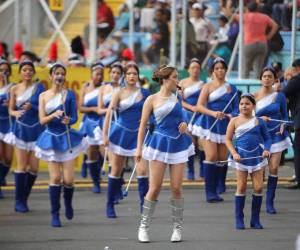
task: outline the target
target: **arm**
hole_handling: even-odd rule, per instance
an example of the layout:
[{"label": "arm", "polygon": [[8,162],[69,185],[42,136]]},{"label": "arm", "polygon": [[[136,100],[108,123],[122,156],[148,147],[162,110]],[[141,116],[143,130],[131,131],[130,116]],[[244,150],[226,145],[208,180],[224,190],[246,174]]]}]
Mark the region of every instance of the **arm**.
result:
[{"label": "arm", "polygon": [[86,84],[80,91],[79,99],[79,103],[78,107],[80,112],[83,113],[97,112],[97,107],[85,107],[84,104],[84,97],[86,93],[86,86],[87,88]]},{"label": "arm", "polygon": [[229,123],[227,128],[225,142],[226,146],[228,149],[230,153],[233,157],[235,161],[240,161],[240,157],[236,150],[235,149],[233,145],[232,140],[234,133],[235,129],[235,125],[237,118],[233,118]]},{"label": "arm", "polygon": [[289,119],[288,115],[287,106],[287,101],[284,95],[283,94],[279,92],[278,94],[280,99],[279,98],[280,108],[281,116],[283,120],[287,120]]},{"label": "arm", "polygon": [[103,90],[104,86],[101,86],[99,92],[98,98],[98,102],[97,113],[100,115],[102,115],[106,113],[107,112],[107,108],[105,108],[103,100]]},{"label": "arm", "polygon": [[203,114],[205,114],[214,117],[218,119],[222,119],[224,118],[224,114],[222,112],[218,111],[214,111],[209,109],[205,106],[207,102],[209,94],[209,89],[207,85],[204,85],[203,87],[197,103],[196,110],[197,111]]},{"label": "arm", "polygon": [[106,146],[108,143],[108,131],[111,124],[109,124],[109,123],[111,119],[109,118],[113,115],[114,109],[116,109],[117,106],[119,102],[119,92],[117,92],[113,94],[112,99],[106,113],[103,125],[103,137],[104,145]]},{"label": "arm", "polygon": [[62,117],[63,113],[63,111],[61,110],[57,110],[49,115],[46,115],[45,111],[45,107],[44,94],[41,94],[39,97],[39,120],[41,125],[44,125],[48,123],[54,119],[55,118],[60,119]]},{"label": "arm", "polygon": [[278,24],[270,18],[269,23],[270,28],[271,26],[271,30],[267,33],[266,37],[268,41],[274,36],[278,29]]},{"label": "arm", "polygon": [[77,106],[76,102],[76,98],[73,92],[72,91],[68,91],[69,94],[70,92],[70,99],[69,110],[70,108],[69,113],[70,111],[69,119],[70,117],[69,125],[72,125],[76,123],[78,119]]},{"label": "arm", "polygon": [[[232,109],[231,116],[234,117],[238,116],[239,114],[239,97],[238,93],[237,93],[232,103]],[[234,87],[233,90],[235,95],[235,93],[239,91]]]},{"label": "arm", "polygon": [[137,145],[136,154],[135,154],[137,162],[141,161],[142,149],[145,135],[145,131],[147,124],[148,121],[153,108],[153,96],[151,96],[147,98],[143,106],[142,114],[139,128],[137,141]]}]

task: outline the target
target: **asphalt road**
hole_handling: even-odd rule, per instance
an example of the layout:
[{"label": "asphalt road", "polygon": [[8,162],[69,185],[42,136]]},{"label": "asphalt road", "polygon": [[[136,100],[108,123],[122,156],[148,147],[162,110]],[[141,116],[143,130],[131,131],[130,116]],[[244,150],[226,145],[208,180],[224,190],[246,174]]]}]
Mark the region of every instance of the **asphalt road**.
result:
[{"label": "asphalt road", "polygon": [[236,249],[247,250],[259,249],[270,250],[295,249],[296,238],[300,231],[300,191],[287,190],[281,187],[278,189],[276,203],[278,214],[274,215],[267,215],[263,206],[260,220],[266,229],[260,230],[249,229],[251,194],[250,189],[247,198],[245,212],[245,221],[248,229],[238,231],[234,229],[234,188],[229,189],[224,196],[225,202],[218,204],[209,204],[204,201],[204,190],[200,187],[184,189],[185,200],[184,223],[184,241],[180,243],[171,243],[169,239],[171,235],[171,220],[169,204],[169,191],[166,189],[161,192],[158,205],[150,229],[151,243],[144,244],[137,242],[137,231],[139,212],[137,191],[130,191],[129,196],[116,207],[118,218],[114,219],[105,219],[105,205],[106,199],[105,192],[99,195],[93,194],[86,188],[78,188],[74,198],[75,218],[71,221],[66,221],[63,215],[64,210],[62,204],[61,215],[63,228],[51,228],[50,223],[50,218],[48,194],[46,189],[34,190],[30,198],[29,204],[31,211],[26,214],[18,214],[13,211],[14,199],[13,191],[6,191],[6,198],[0,201],[0,250],[7,250],[51,250],[65,249],[108,250],[146,250],[150,249],[161,250],[173,249],[184,250],[232,250]]}]

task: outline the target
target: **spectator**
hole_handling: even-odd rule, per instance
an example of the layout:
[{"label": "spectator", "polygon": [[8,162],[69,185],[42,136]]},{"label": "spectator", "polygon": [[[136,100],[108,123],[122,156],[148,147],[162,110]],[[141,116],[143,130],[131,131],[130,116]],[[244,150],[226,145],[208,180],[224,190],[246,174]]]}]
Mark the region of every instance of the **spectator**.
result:
[{"label": "spectator", "polygon": [[[272,38],[278,29],[278,25],[271,18],[264,14],[258,12],[258,7],[257,3],[253,2],[247,5],[248,11],[244,15],[244,62],[242,70],[242,78],[248,78],[252,65],[254,72],[254,77],[258,78],[263,67],[268,51],[268,46],[267,42]],[[239,15],[235,15],[236,20],[239,20]],[[266,31],[269,30],[269,32]]]},{"label": "spectator", "polygon": [[71,40],[71,53],[68,59],[68,65],[73,66],[85,66],[86,62],[85,61],[85,51],[81,36],[77,36]]},{"label": "spectator", "polygon": [[228,63],[230,59],[231,53],[231,51],[228,45],[228,35],[229,29],[228,20],[226,16],[222,15],[218,18],[219,26],[219,30],[217,34],[215,35],[215,39],[211,41],[211,44],[219,43],[213,53],[215,58],[218,57],[220,57],[224,59],[226,63]]},{"label": "spectator", "polygon": [[9,53],[7,44],[4,42],[0,42],[1,50],[2,53],[0,54],[1,58],[7,61],[9,61]]},{"label": "spectator", "polygon": [[300,59],[296,59],[293,63],[292,66],[294,67],[296,75],[291,78],[288,82],[287,86],[283,89],[283,92],[286,96],[289,101],[289,105],[294,122],[295,135],[293,148],[294,146],[294,163],[296,178],[296,184],[289,187],[289,188],[294,189],[300,189],[300,111],[299,113],[300,107]]},{"label": "spectator", "polygon": [[193,24],[196,36],[196,40],[198,44],[199,48],[198,55],[198,59],[199,59],[201,63],[204,59],[208,51],[209,47],[209,42],[212,38],[215,32],[215,30],[212,24],[209,20],[204,17],[204,12],[206,8],[204,4],[200,3],[194,3],[192,7],[192,9],[194,13],[193,17],[190,18],[190,22]]},{"label": "spectator", "polygon": [[162,9],[164,10],[164,14],[166,18],[166,19],[168,23],[171,19],[171,13],[168,1],[166,0],[157,0],[156,8],[158,9]]},{"label": "spectator", "polygon": [[165,21],[163,16],[164,14],[164,10],[162,9],[157,9],[155,15],[156,28],[155,29],[152,34],[152,43],[145,53],[142,55],[143,59],[143,61],[146,65],[150,65],[152,63],[158,64],[159,62],[161,49],[163,49],[163,55],[167,57],[169,54],[169,44],[170,36],[168,24]]},{"label": "spectator", "polygon": [[272,9],[272,17],[278,24],[283,31],[287,31],[291,30],[292,8],[292,1],[288,1],[288,2],[281,0],[273,1],[272,0],[273,3],[271,7]]},{"label": "spectator", "polygon": [[148,0],[146,6],[141,10],[140,27],[141,31],[145,32],[149,32],[153,30],[155,28],[154,24],[156,24],[153,22],[155,15],[155,7],[154,9],[155,0]]},{"label": "spectator", "polygon": [[114,28],[115,24],[113,13],[110,7],[106,4],[104,0],[98,0],[97,19],[97,21],[98,35],[103,34],[102,38],[103,37],[106,38]]}]

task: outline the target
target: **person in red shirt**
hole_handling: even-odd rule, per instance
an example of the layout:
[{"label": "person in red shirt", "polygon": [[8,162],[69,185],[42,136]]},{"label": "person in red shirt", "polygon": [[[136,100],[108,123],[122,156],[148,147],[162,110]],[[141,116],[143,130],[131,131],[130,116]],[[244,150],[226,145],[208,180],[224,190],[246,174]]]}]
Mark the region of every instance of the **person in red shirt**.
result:
[{"label": "person in red shirt", "polygon": [[[268,46],[267,42],[272,38],[278,29],[278,25],[268,16],[264,14],[258,12],[258,7],[257,3],[250,2],[247,6],[248,12],[244,14],[244,60],[242,72],[242,78],[248,78],[252,66],[254,73],[254,77],[258,78],[263,67],[268,51]],[[239,15],[237,15],[235,20],[239,20]]]},{"label": "person in red shirt", "polygon": [[102,33],[102,37],[106,38],[109,34],[114,28],[115,26],[115,22],[112,10],[111,9],[105,2],[104,0],[98,0],[97,19],[97,21],[98,35]]}]

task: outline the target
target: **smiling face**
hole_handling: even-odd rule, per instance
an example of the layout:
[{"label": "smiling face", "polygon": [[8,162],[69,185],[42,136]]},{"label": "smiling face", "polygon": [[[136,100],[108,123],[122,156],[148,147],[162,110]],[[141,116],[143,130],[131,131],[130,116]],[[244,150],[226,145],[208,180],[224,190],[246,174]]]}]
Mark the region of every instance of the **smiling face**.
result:
[{"label": "smiling face", "polygon": [[245,97],[242,97],[239,104],[239,109],[240,113],[246,116],[252,115],[252,113],[254,109],[255,105],[251,102],[249,98]]},{"label": "smiling face", "polygon": [[50,77],[52,82],[59,85],[59,84],[63,84],[65,81],[66,71],[61,67],[59,67],[55,69],[52,73]]},{"label": "smiling face", "polygon": [[194,62],[192,62],[189,66],[188,73],[189,71],[190,76],[195,78],[199,78],[201,68],[199,64],[200,63]]},{"label": "smiling face", "polygon": [[28,65],[24,65],[21,69],[20,72],[22,79],[26,81],[30,81],[34,75],[35,73],[34,68],[32,66]]},{"label": "smiling face", "polygon": [[261,77],[261,82],[262,86],[266,87],[270,87],[274,84],[275,80],[275,77],[272,71],[267,70],[265,71],[264,71]]},{"label": "smiling face", "polygon": [[120,69],[121,68],[115,67],[113,67],[110,72],[110,78],[113,83],[118,83],[121,77],[122,73]]},{"label": "smiling face", "polygon": [[129,67],[125,73],[125,80],[128,85],[135,85],[138,81],[139,78],[137,69],[136,68],[132,66],[133,67]]},{"label": "smiling face", "polygon": [[226,72],[227,70],[223,63],[219,62],[215,64],[213,69],[213,73],[216,78],[221,79],[225,79]]}]

